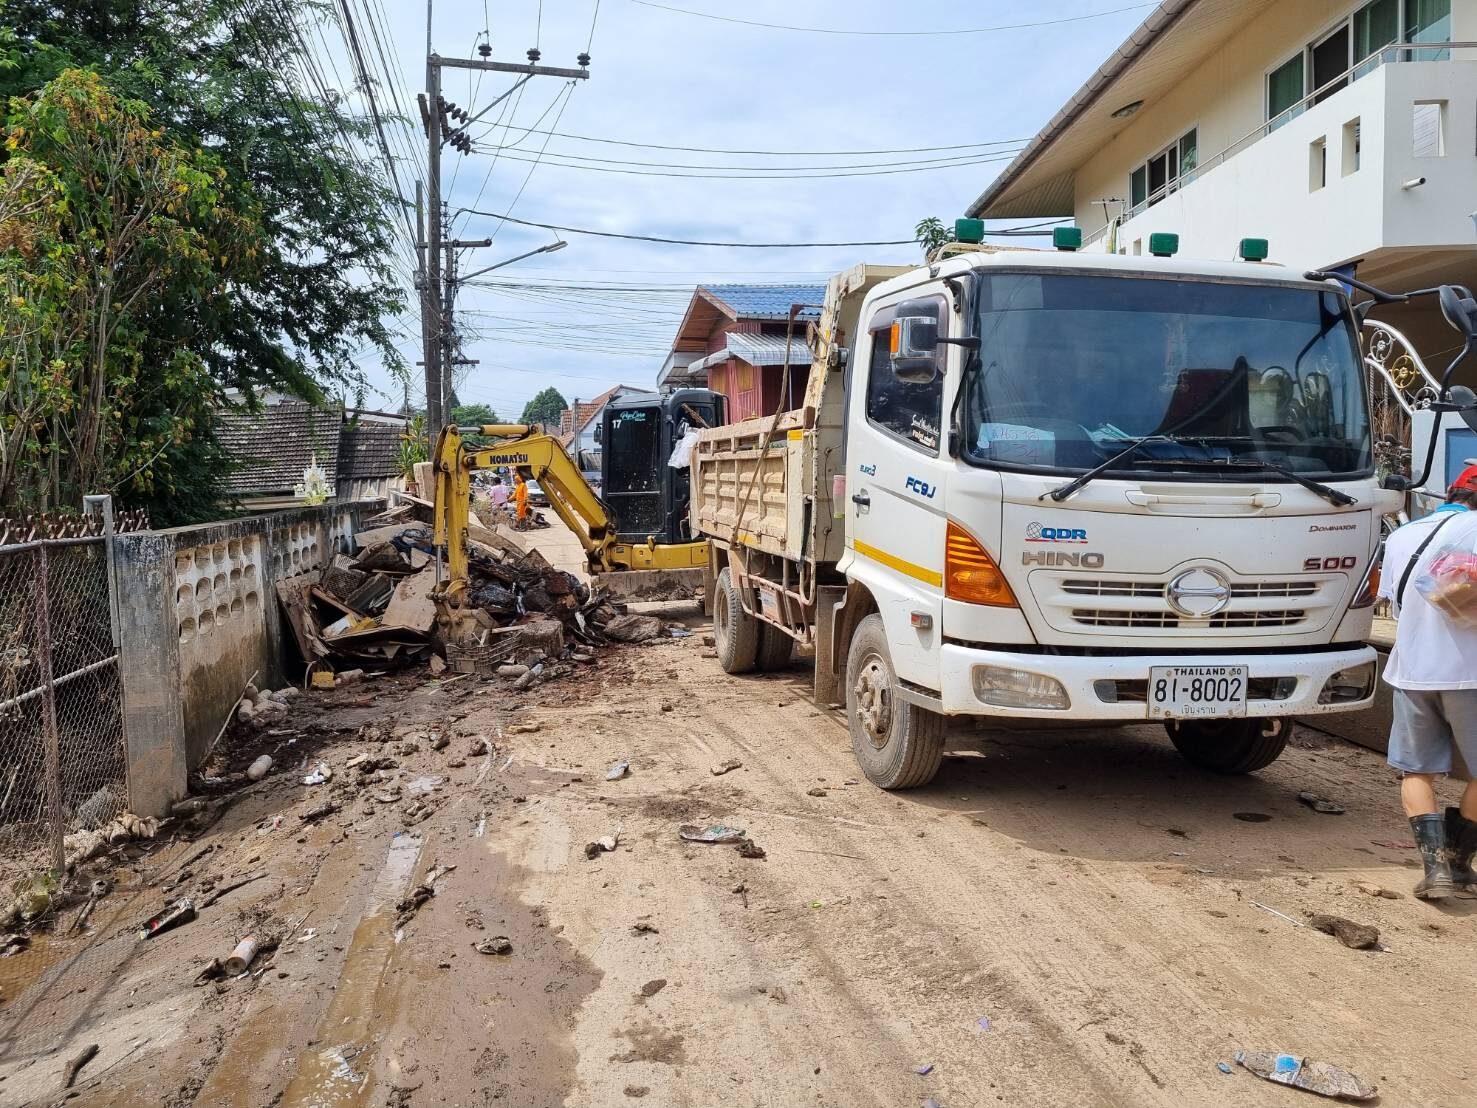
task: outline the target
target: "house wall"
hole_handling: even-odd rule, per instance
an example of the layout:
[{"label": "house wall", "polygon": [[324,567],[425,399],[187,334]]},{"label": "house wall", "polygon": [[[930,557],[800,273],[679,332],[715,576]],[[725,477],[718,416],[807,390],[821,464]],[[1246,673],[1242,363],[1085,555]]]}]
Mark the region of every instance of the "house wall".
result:
[{"label": "house wall", "polygon": [[348,552],[360,519],[383,507],[381,502],[326,505],[199,526],[118,535],[115,539],[115,576],[119,599],[119,662],[123,683],[131,802],[141,814],[162,814],[186,792],[186,774],[201,763],[246,683],[253,680],[261,687],[279,687],[287,667],[286,630],[274,589],[279,580],[326,566],[335,553]]},{"label": "house wall", "polygon": [[[1089,236],[1107,223],[1101,198],[1129,198],[1131,170],[1196,126],[1200,164],[1249,136],[1265,122],[1265,75],[1364,5],[1343,0],[1296,0],[1272,5],[1219,47],[1185,80],[1156,101],[1146,104],[1117,136],[1076,172],[1076,220]],[[1477,4],[1469,0],[1453,0],[1453,41],[1477,41]],[[1276,166],[1279,175],[1306,176],[1306,159]],[[1318,107],[1344,99],[1371,78],[1368,74]],[[1472,131],[1464,131],[1464,146],[1471,147]]]}]

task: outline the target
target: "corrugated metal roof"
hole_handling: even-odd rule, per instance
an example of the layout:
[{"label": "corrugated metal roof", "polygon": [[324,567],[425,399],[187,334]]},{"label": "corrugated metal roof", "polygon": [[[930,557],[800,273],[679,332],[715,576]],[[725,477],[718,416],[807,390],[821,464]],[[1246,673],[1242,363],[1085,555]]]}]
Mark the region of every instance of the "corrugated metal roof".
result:
[{"label": "corrugated metal roof", "polygon": [[682,371],[686,374],[695,374],[734,357],[755,366],[803,365],[810,363],[810,354],[802,337],[797,335],[788,345],[788,359],[786,339],[782,336],[730,333],[725,336],[725,348],[690,364]]},{"label": "corrugated metal roof", "polygon": [[[738,319],[755,319],[786,320],[793,304],[821,305],[825,294],[825,285],[759,285],[725,284],[721,285],[699,285],[698,289],[724,304]],[[808,309],[797,318],[803,319],[818,319],[819,309]]]}]

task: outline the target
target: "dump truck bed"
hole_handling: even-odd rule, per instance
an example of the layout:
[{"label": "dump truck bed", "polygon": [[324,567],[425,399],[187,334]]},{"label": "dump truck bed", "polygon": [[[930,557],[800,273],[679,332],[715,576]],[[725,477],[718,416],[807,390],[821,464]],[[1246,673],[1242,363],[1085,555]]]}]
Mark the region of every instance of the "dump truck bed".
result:
[{"label": "dump truck bed", "polygon": [[876,284],[909,271],[913,267],[860,265],[830,278],[820,320],[809,328],[807,340],[812,360],[802,407],[702,431],[692,456],[691,515],[694,531],[720,544],[740,545],[791,561],[836,562],[844,546],[839,478],[844,472],[844,439],[846,352],[855,334],[865,294]]}]

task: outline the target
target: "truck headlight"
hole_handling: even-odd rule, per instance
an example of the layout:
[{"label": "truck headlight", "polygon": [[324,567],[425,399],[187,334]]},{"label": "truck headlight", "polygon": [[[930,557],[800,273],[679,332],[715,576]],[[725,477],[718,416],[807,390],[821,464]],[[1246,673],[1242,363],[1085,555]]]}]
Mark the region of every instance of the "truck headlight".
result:
[{"label": "truck headlight", "polygon": [[972,670],[972,682],[976,695],[982,702],[999,707],[1050,710],[1067,710],[1070,706],[1070,700],[1066,691],[1059,681],[1048,676],[1011,668],[992,666],[975,666]]},{"label": "truck headlight", "polygon": [[1369,662],[1336,672],[1326,682],[1318,697],[1318,704],[1335,704],[1355,702],[1367,699],[1373,690],[1375,678],[1375,663]]}]

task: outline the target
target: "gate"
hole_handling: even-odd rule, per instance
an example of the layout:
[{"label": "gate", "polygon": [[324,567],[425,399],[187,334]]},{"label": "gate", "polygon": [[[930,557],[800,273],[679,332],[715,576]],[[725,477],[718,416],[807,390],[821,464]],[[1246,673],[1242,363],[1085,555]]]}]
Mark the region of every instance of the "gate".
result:
[{"label": "gate", "polygon": [[[16,876],[64,870],[64,838],[73,831],[102,827],[128,804],[127,769],[111,568],[112,518],[108,497],[88,497],[89,514],[82,517],[41,517],[0,521],[0,877],[7,887]],[[142,518],[128,518],[127,529],[148,526]]]}]

